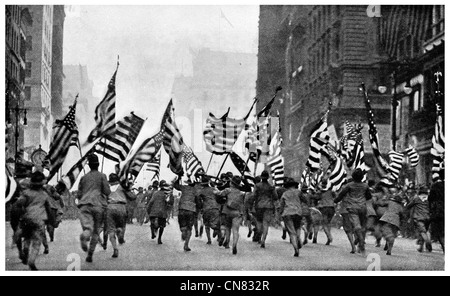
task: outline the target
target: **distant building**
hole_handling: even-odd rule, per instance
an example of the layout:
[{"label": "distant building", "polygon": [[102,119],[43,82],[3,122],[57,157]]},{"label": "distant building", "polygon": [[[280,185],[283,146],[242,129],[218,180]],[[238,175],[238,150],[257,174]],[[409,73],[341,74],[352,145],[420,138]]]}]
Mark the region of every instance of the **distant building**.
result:
[{"label": "distant building", "polygon": [[28,28],[30,34],[27,38],[26,67],[25,84],[26,91],[25,100],[25,106],[28,111],[28,126],[25,130],[24,135],[24,146],[37,148],[40,144],[44,150],[48,151],[51,138],[53,119],[51,111],[51,89],[52,67],[52,50],[53,28],[53,6],[45,5],[28,5],[23,7],[28,9],[32,18],[32,25]]},{"label": "distant building", "polygon": [[65,14],[64,9],[64,5],[55,5],[53,15],[53,26],[52,49],[52,60],[51,67],[52,65],[51,92],[51,110],[53,118],[58,119],[62,117],[62,104],[63,82],[64,77],[63,68],[63,46],[64,28]]},{"label": "distant building", "polygon": [[[15,151],[16,114],[13,109],[16,107],[23,108],[24,104],[25,90],[25,63],[26,59],[25,54],[27,46],[28,26],[30,26],[32,21],[28,10],[18,5],[6,5],[5,10],[6,31],[5,40],[5,90],[6,94],[5,101],[5,112],[6,128],[5,139],[7,144],[6,159],[14,159]],[[21,150],[24,146],[24,135],[22,126],[24,115],[23,112],[19,114],[20,120],[19,119],[17,148]]]},{"label": "distant building", "polygon": [[99,101],[93,97],[93,81],[89,78],[87,66],[83,65],[64,65],[63,71],[65,76],[63,83],[62,108],[63,116],[69,111],[69,106],[72,105],[77,94],[78,96],[76,114],[76,121],[80,134],[80,141],[90,133],[89,126],[91,129],[95,126],[93,117],[94,111],[89,106],[89,102]]},{"label": "distant building", "polygon": [[[364,127],[363,132],[366,157],[366,162],[372,169],[369,173],[369,178],[377,178],[372,156],[372,151],[368,138],[367,119],[362,92],[359,87],[364,82],[370,98],[380,138],[380,151],[386,154],[392,149],[391,108],[393,99],[390,74],[392,71],[393,61],[400,57],[388,55],[390,48],[386,43],[386,38],[403,36],[400,32],[416,33],[427,26],[420,18],[420,10],[424,8],[417,6],[402,18],[386,18],[386,11],[381,8],[381,18],[369,14],[367,5],[316,5],[312,6],[260,6],[260,27],[258,63],[257,96],[264,99],[258,103],[260,108],[268,101],[277,85],[283,86],[283,92],[274,108],[280,110],[283,129],[285,165],[286,174],[299,179],[307,160],[309,149],[309,135],[314,125],[331,105],[328,121],[331,136],[337,141],[344,133],[344,122],[356,123],[361,122]],[[405,93],[403,88],[397,88],[397,97],[403,97]],[[398,74],[398,84],[405,82],[404,77]],[[381,92],[379,86],[386,86],[385,92]],[[408,20],[406,27],[400,24]],[[412,42],[410,37],[403,42]],[[393,30],[395,34],[389,34],[388,30]],[[402,50],[401,41],[397,49]],[[424,40],[417,40],[419,45]]]},{"label": "distant building", "polygon": [[248,53],[224,52],[211,50],[206,47],[195,52],[191,50],[193,71],[192,76],[179,75],[175,77],[172,89],[172,96],[174,100],[175,112],[176,117],[184,117],[189,121],[183,121],[184,129],[189,124],[183,135],[194,150],[206,168],[211,154],[202,149],[203,145],[203,136],[202,132],[207,118],[211,111],[215,116],[221,117],[231,106],[229,116],[233,118],[243,118],[249,110],[255,96],[255,77],[257,61],[256,55]]},{"label": "distant building", "polygon": [[[397,151],[402,151],[410,145],[416,147],[420,156],[420,161],[418,166],[414,168],[408,167],[402,172],[401,178],[416,182],[416,184],[426,184],[431,182],[431,175],[432,159],[430,152],[436,117],[436,103],[444,104],[444,96],[440,97],[436,95],[436,91],[444,92],[444,41],[445,37],[444,22],[444,5],[410,6],[381,6],[381,13],[398,26],[388,26],[389,22],[383,28],[382,42],[388,59],[388,66],[391,74],[395,74],[396,98],[398,102],[395,119],[395,137]],[[412,89],[410,93],[404,93],[407,82]]]}]

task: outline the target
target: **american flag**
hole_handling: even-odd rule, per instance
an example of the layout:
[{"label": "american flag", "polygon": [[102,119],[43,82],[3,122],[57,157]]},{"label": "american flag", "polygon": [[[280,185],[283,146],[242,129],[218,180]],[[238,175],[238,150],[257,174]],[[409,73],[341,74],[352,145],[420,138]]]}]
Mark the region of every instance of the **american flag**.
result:
[{"label": "american flag", "polygon": [[204,170],[201,163],[193,152],[191,148],[184,144],[183,149],[183,157],[186,168],[187,177],[196,180],[196,175],[197,177],[198,173],[204,172]]},{"label": "american flag", "polygon": [[229,118],[227,112],[220,118],[215,117],[211,112],[206,121],[206,125],[205,129],[203,133],[207,151],[216,154],[222,155],[222,154],[231,152],[234,145],[245,126],[246,118],[241,119],[237,119]]},{"label": "american flag", "polygon": [[330,137],[328,131],[327,125],[327,120],[328,110],[327,112],[314,127],[310,136],[311,137],[310,141],[309,154],[307,164],[310,170],[314,172],[320,168],[321,156],[321,152],[323,148],[328,142]]},{"label": "american flag", "polygon": [[177,126],[174,118],[173,109],[173,104],[171,99],[165,113],[163,117],[163,121],[161,125],[161,129],[164,133],[163,145],[165,150],[169,156],[169,167],[174,174],[179,175],[183,173],[182,162],[182,155],[184,143],[182,136]]},{"label": "american flag", "polygon": [[432,138],[432,144],[431,153],[433,162],[432,163],[432,177],[433,183],[440,179],[439,172],[442,168],[444,164],[445,148],[444,124],[443,119],[443,111],[440,105],[436,103],[436,115],[435,132]]},{"label": "american flag", "polygon": [[258,138],[260,144],[259,144],[261,148],[257,162],[262,163],[266,163],[269,161],[270,157],[270,145],[272,137],[271,136],[271,129],[270,131],[271,123],[271,117],[269,116],[267,117],[260,117],[258,120]]},{"label": "american flag", "polygon": [[346,182],[347,173],[344,167],[344,163],[339,155],[335,155],[334,164],[329,177],[329,186],[330,184],[332,190],[336,192],[340,190],[341,188]]},{"label": "american flag", "polygon": [[283,186],[284,182],[284,159],[281,152],[282,141],[280,125],[279,124],[277,130],[274,135],[270,145],[270,158],[268,162],[268,165],[270,169],[272,177],[275,186]]},{"label": "american flag", "polygon": [[5,166],[6,180],[5,185],[6,183],[5,194],[5,198],[6,196],[5,203],[6,203],[10,201],[14,195],[15,192],[18,187],[17,181],[14,178],[12,174],[7,166]]},{"label": "american flag", "polygon": [[75,114],[76,110],[77,98],[75,98],[74,104],[69,107],[69,111],[63,120],[56,120],[53,129],[54,129],[53,136],[50,146],[49,152],[46,156],[44,163],[46,163],[48,167],[49,173],[48,180],[51,180],[60,168],[62,165],[66,157],[70,147],[73,142],[78,142],[78,135],[79,135],[77,126],[75,122]]},{"label": "american flag", "polygon": [[303,188],[304,186],[309,188],[311,181],[310,172],[308,167],[306,166],[303,171],[302,174],[300,183]]},{"label": "american flag", "polygon": [[146,164],[146,166],[145,170],[148,171],[155,173],[152,179],[152,180],[154,179],[159,180],[160,167],[161,157],[161,153],[159,150],[159,152],[151,161]]},{"label": "american flag", "polygon": [[63,176],[62,179],[66,186],[69,190],[73,187],[77,180],[81,172],[84,168],[86,165],[88,161],[88,156],[92,153],[93,153],[94,148],[93,148],[77,161],[68,172],[68,173]]},{"label": "american flag", "polygon": [[108,89],[103,99],[97,106],[95,110],[95,115],[96,127],[93,129],[88,137],[87,142],[90,143],[94,142],[97,139],[105,136],[109,134],[114,134],[116,127],[115,121],[115,117],[116,111],[115,112],[116,93],[115,84],[117,69],[116,69],[108,85]]},{"label": "american flag", "polygon": [[259,157],[260,157],[262,149],[261,143],[259,140],[258,128],[256,116],[255,116],[250,124],[247,124],[245,128],[246,129],[245,146],[249,154],[250,158],[253,162],[256,162]]},{"label": "american flag", "polygon": [[378,169],[381,176],[381,182],[387,185],[392,185],[392,177],[389,177],[389,165],[383,157],[379,149],[379,142],[377,129],[374,120],[374,116],[373,112],[371,108],[370,101],[365,90],[364,85],[363,87],[365,98],[365,102],[368,119],[369,133],[369,139],[371,144],[376,165]]},{"label": "american flag", "polygon": [[254,177],[246,163],[240,156],[233,151],[230,152],[230,157],[233,163],[236,168],[240,173],[241,174],[243,174],[244,179],[247,181],[252,188],[253,189],[255,185],[254,181]]},{"label": "american flag", "polygon": [[96,146],[97,147],[96,152],[113,161],[118,162],[124,161],[129,153],[144,123],[143,119],[137,116],[132,112],[130,115],[125,117],[117,123],[115,133],[106,135],[103,140],[99,141]]},{"label": "american flag", "polygon": [[157,134],[152,137],[147,139],[142,143],[133,156],[126,161],[120,172],[120,180],[127,180],[130,174],[136,178],[139,174],[142,168],[145,163],[150,162],[154,159],[161,148],[164,136],[164,131],[160,130]]},{"label": "american flag", "polygon": [[411,167],[415,167],[418,165],[419,161],[419,155],[417,151],[413,146],[410,146],[403,152],[407,154]]},{"label": "american flag", "polygon": [[390,160],[389,165],[389,172],[390,172],[392,176],[394,181],[397,181],[400,174],[401,169],[402,169],[404,157],[403,153],[398,152],[394,151],[391,151],[387,153]]}]

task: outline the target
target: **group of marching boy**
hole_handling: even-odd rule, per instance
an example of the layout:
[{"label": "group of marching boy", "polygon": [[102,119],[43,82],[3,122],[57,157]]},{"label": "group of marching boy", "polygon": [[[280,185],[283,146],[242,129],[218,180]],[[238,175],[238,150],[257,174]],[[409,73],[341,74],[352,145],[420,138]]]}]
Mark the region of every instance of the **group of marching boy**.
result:
[{"label": "group of marching boy", "polygon": [[[419,252],[432,251],[431,237],[439,242],[444,250],[444,170],[440,172],[440,179],[429,188],[411,186],[403,188],[370,182],[363,182],[364,173],[359,169],[353,171],[351,178],[338,192],[333,192],[328,185],[327,175],[323,177],[315,191],[290,178],[284,178],[283,186],[275,187],[271,185],[269,173],[265,170],[255,180],[255,184],[249,184],[246,178],[230,173],[223,174],[216,180],[204,174],[198,174],[198,182],[188,181],[183,183],[181,174],[170,184],[163,180],[154,182],[146,193],[133,193],[131,186],[121,180],[115,172],[108,176],[98,171],[99,161],[95,153],[88,156],[89,172],[80,179],[77,194],[79,213],[82,231],[79,237],[81,249],[87,253],[86,262],[92,262],[97,243],[107,249],[108,239],[113,247],[113,258],[119,257],[119,245],[124,245],[128,217],[127,204],[138,199],[138,203],[144,203],[146,213],[141,217],[142,223],[150,222],[151,239],[157,238],[157,244],[163,244],[162,236],[175,200],[173,189],[181,192],[178,204],[178,221],[185,252],[191,251],[190,245],[193,229],[197,238],[199,219],[201,224],[200,236],[204,225],[208,245],[212,245],[212,238],[217,238],[218,245],[231,250],[235,256],[238,252],[239,230],[242,224],[248,226],[248,238],[253,234],[253,241],[259,243],[261,248],[265,248],[269,227],[280,221],[283,227],[283,240],[287,233],[294,250],[294,256],[299,257],[299,250],[310,239],[317,244],[317,233],[322,226],[327,238],[326,246],[333,242],[331,227],[333,218],[342,216],[342,225],[351,246],[351,253],[360,253],[364,255],[367,233],[372,232],[377,247],[381,247],[381,241],[384,237],[387,256],[392,254],[395,240],[406,216],[414,223]],[[12,204],[11,215],[11,225],[14,231],[14,243],[18,246],[20,260],[32,270],[37,270],[35,262],[42,243],[45,255],[49,253],[46,230],[53,241],[54,230],[60,222],[63,208],[61,195],[67,190],[62,182],[54,187],[47,184],[45,175],[38,170],[20,182],[21,188]],[[301,239],[302,229],[305,233],[305,239]],[[99,237],[103,231],[103,240]]]}]

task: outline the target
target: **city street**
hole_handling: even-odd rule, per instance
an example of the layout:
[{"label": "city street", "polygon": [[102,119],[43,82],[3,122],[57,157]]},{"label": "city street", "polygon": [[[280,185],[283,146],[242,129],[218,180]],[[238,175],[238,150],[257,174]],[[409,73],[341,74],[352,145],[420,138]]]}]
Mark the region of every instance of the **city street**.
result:
[{"label": "city street", "polygon": [[[237,256],[232,255],[231,250],[218,247],[215,240],[212,245],[206,245],[206,234],[201,238],[192,238],[191,243],[192,251],[188,253],[184,252],[176,219],[172,219],[164,232],[162,245],[157,245],[156,240],[151,240],[149,226],[128,225],[126,236],[126,243],[120,247],[120,254],[118,259],[111,258],[112,252],[111,245],[105,252],[99,245],[96,250],[93,263],[84,262],[86,256],[80,249],[78,236],[82,231],[78,220],[65,220],[56,231],[54,242],[50,243],[50,254],[42,255],[43,247],[36,263],[38,269],[43,270],[64,271],[72,268],[80,262],[80,270],[145,271],[161,270],[166,271],[261,271],[350,270],[366,271],[373,260],[366,261],[360,254],[350,254],[350,248],[343,230],[333,229],[334,243],[330,246],[325,246],[326,238],[322,230],[319,235],[318,244],[308,244],[301,249],[299,258],[292,257],[294,252],[288,240],[282,241],[280,229],[270,228],[269,234],[266,244],[266,249],[262,249],[247,237],[247,228],[241,227]],[[414,240],[398,238],[395,243],[392,256],[386,256],[382,248],[375,248],[373,237],[368,237],[367,254],[375,253],[380,255],[380,270],[385,271],[444,271],[444,255],[439,246],[433,243],[433,253],[417,253]],[[6,270],[25,271],[29,268],[21,263],[17,255],[17,249],[11,247],[12,230],[7,223],[6,228]]]}]

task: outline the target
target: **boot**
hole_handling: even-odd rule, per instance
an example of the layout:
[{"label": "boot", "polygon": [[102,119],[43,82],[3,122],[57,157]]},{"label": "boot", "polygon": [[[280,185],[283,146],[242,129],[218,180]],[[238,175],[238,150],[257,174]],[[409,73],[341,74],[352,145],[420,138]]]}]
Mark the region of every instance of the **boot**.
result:
[{"label": "boot", "polygon": [[87,257],[86,258],[86,262],[91,263],[93,262],[93,253],[89,252]]},{"label": "boot", "polygon": [[284,229],[283,228],[282,239],[285,240],[286,239],[287,231]]},{"label": "boot", "polygon": [[432,244],[429,242],[426,243],[426,248],[428,252],[432,252]]},{"label": "boot", "polygon": [[200,233],[199,234],[200,238],[201,238],[203,234],[204,227],[203,224],[200,228]]},{"label": "boot", "polygon": [[237,253],[237,247],[233,247],[233,252],[232,250],[233,255],[236,255]]},{"label": "boot", "polygon": [[112,257],[113,258],[118,258],[119,254],[119,250],[118,249],[114,249],[114,251]]}]

